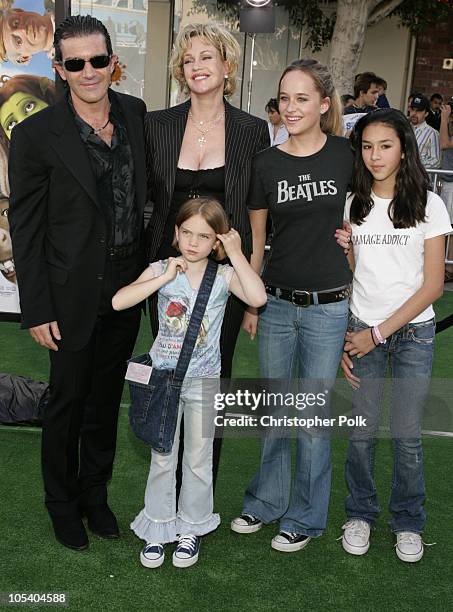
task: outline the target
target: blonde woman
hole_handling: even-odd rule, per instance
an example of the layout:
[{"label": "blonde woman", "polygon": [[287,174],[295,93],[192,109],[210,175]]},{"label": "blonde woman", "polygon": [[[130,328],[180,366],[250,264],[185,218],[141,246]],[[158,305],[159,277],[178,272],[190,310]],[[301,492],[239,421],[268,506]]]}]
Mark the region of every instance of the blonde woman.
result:
[{"label": "blonde woman", "polygon": [[[259,153],[254,160],[253,177],[248,203],[253,224],[257,229],[253,250],[259,267],[264,251],[266,219],[270,210],[274,227],[271,254],[262,276],[269,298],[259,317],[258,331],[261,374],[263,378],[290,381],[292,376],[304,378],[302,392],[322,391],[325,404],[317,409],[327,415],[328,393],[334,382],[341,356],[348,319],[348,297],[351,274],[345,254],[336,242],[342,222],[347,190],[352,171],[353,158],[348,141],[341,137],[341,104],[326,67],[313,60],[297,60],[287,67],[279,82],[279,111],[290,136],[285,143]],[[271,547],[284,553],[300,550],[314,537],[320,536],[326,525],[331,478],[330,441],[328,433],[301,429],[297,434],[296,470],[291,469],[291,439],[269,430],[263,439],[261,464],[245,495],[243,514],[232,521],[231,528],[238,533],[253,533],[265,523],[280,521],[280,531],[272,540]],[[247,327],[252,335],[256,331],[258,315],[248,315]],[[298,416],[307,416],[308,409]]]},{"label": "blonde woman", "polygon": [[[147,146],[147,169],[150,194],[154,207],[148,230],[149,261],[178,255],[171,245],[174,237],[175,220],[180,207],[188,198],[203,196],[215,197],[223,206],[231,224],[241,235],[244,254],[250,259],[252,248],[252,229],[246,203],[251,175],[252,156],[270,145],[269,136],[266,122],[232,106],[225,98],[234,94],[240,50],[237,41],[225,28],[214,23],[188,24],[180,32],[176,40],[171,59],[171,73],[188,97],[184,103],[172,108],[148,113],[145,122]],[[244,304],[232,295],[227,304],[221,335],[222,377],[230,377],[234,349],[244,313]],[[158,329],[156,301],[151,304],[151,316],[154,337]],[[214,474],[217,470],[221,440],[216,440],[214,455]]]}]

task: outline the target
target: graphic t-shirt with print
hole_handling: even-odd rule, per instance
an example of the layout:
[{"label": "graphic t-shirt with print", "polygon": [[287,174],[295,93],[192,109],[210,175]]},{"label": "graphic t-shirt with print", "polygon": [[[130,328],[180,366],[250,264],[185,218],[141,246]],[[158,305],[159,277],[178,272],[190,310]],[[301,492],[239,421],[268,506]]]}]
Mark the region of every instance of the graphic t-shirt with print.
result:
[{"label": "graphic t-shirt with print", "polygon": [[[388,209],[391,199],[384,199],[372,194],[374,206],[361,225],[352,224],[352,241],[355,264],[352,295],[350,307],[353,314],[370,326],[378,325],[388,318],[422,286],[424,279],[424,240],[451,232],[450,220],[444,203],[438,195],[428,191],[425,221],[410,228],[395,229],[388,215]],[[421,322],[431,319],[434,315],[434,309],[430,306],[410,322]],[[347,199],[345,210],[345,218],[349,221],[352,196]]]},{"label": "graphic t-shirt with print", "polygon": [[352,276],[343,250],[338,245],[334,236],[336,229],[342,227],[344,204],[351,176],[353,159],[349,143],[344,137],[328,136],[324,147],[313,155],[302,157],[291,155],[274,146],[259,153],[254,158],[251,184],[248,201],[249,209],[268,209],[272,218],[274,230],[270,256],[262,277],[266,284],[285,289],[296,289],[308,291],[317,291],[337,288],[348,284]]},{"label": "graphic t-shirt with print", "polygon": [[[177,363],[194,305],[199,291],[192,288],[185,273],[179,272],[174,280],[161,287],[158,293],[158,304],[159,332],[150,350],[153,366],[159,369],[174,369]],[[221,360],[219,344],[222,323],[227,300],[229,295],[229,286],[234,270],[230,265],[219,265],[215,279],[187,372],[186,377],[202,377],[219,376],[221,367]],[[169,260],[162,260],[149,264],[156,278],[165,272]]]}]

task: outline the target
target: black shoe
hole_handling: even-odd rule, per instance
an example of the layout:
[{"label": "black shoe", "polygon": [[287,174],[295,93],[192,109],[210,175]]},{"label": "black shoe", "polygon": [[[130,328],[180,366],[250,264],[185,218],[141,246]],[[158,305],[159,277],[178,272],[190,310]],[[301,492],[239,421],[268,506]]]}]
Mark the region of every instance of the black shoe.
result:
[{"label": "black shoe", "polygon": [[306,546],[312,538],[306,535],[291,532],[281,531],[274,537],[271,542],[271,547],[276,550],[283,552],[291,552],[300,550]]},{"label": "black shoe", "polygon": [[243,514],[238,517],[232,520],[230,526],[231,530],[237,533],[245,534],[257,532],[263,526],[263,522],[261,520],[250,514]]},{"label": "black shoe", "polygon": [[91,532],[102,538],[109,539],[116,539],[120,537],[120,535],[117,521],[115,516],[107,504],[87,506],[82,509],[82,514],[87,517],[87,524]]},{"label": "black shoe", "polygon": [[55,536],[58,542],[70,549],[80,551],[88,548],[89,542],[85,528],[80,517],[51,516]]}]

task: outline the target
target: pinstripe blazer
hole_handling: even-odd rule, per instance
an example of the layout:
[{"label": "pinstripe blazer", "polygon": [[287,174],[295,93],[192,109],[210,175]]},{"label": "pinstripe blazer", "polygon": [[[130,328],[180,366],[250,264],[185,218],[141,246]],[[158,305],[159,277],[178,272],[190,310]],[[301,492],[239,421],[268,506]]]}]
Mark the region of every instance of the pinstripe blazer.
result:
[{"label": "pinstripe blazer", "polygon": [[[147,113],[145,120],[146,158],[149,197],[153,204],[153,210],[147,231],[147,240],[149,261],[154,261],[161,243],[164,229],[170,208],[174,188],[177,166],[190,106],[190,99],[180,105],[166,109]],[[234,107],[225,100],[225,208],[233,226],[241,235],[244,254],[249,257],[252,249],[251,229],[246,205],[250,179],[252,159],[255,153],[270,146],[269,134],[266,122]]]}]

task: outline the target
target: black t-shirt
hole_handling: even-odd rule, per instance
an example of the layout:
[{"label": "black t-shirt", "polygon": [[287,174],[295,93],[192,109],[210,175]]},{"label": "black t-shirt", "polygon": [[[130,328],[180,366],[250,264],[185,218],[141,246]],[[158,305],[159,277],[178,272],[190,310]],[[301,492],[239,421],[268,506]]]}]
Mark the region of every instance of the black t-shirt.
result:
[{"label": "black t-shirt", "polygon": [[300,157],[286,153],[274,146],[257,154],[253,161],[252,178],[247,206],[251,209],[268,209],[272,217],[274,229],[270,255],[262,277],[266,284],[285,289],[297,289],[309,291],[318,291],[332,289],[349,284],[352,276],[343,250],[337,243],[334,235],[337,228],[342,227],[346,195],[351,178],[353,158],[349,143],[344,137],[328,136],[324,147],[312,156]]},{"label": "black t-shirt", "polygon": [[358,113],[367,113],[373,112],[377,110],[377,106],[372,106],[366,105],[362,107],[359,107],[355,105],[351,105],[353,106],[346,107],[343,111],[343,115],[353,114]]}]

